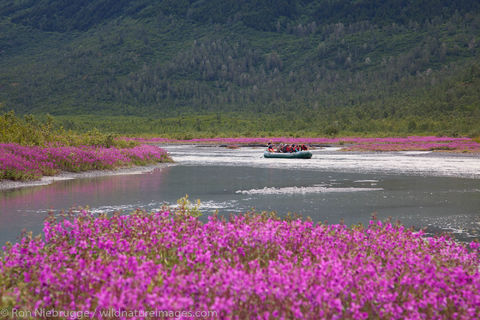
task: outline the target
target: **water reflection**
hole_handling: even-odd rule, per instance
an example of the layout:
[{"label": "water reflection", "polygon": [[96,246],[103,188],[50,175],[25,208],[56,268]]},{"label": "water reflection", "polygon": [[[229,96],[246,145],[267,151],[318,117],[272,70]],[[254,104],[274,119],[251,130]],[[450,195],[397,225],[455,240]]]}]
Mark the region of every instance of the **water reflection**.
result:
[{"label": "water reflection", "polygon": [[170,168],[166,167],[150,173],[135,175],[120,175],[59,181],[50,185],[9,190],[0,192],[0,245],[7,241],[15,240],[23,229],[33,231],[35,235],[41,232],[43,221],[50,211],[57,212],[75,207],[104,208],[111,211],[122,208],[126,210],[135,209],[135,205],[142,207],[146,200],[150,199],[151,190],[156,190],[160,192],[166,187],[162,183],[168,175]]},{"label": "water reflection", "polygon": [[[474,158],[435,155],[422,153],[414,154],[391,153],[378,155],[370,153],[360,154],[318,150],[314,161],[284,162],[272,162],[259,156],[259,149],[248,148],[236,150],[227,150],[215,147],[172,146],[171,153],[178,164],[145,174],[101,177],[75,180],[59,181],[51,185],[0,192],[0,245],[7,241],[13,241],[24,228],[37,234],[41,232],[42,222],[50,209],[56,212],[79,206],[89,206],[93,212],[121,211],[127,213],[139,208],[150,210],[158,209],[164,204],[175,204],[176,200],[187,194],[193,199],[202,200],[201,211],[208,215],[217,210],[224,215],[236,214],[254,208],[258,211],[276,211],[280,216],[294,211],[304,217],[310,216],[314,221],[326,221],[333,224],[343,220],[346,224],[367,223],[374,211],[382,220],[391,217],[409,226],[426,228],[433,233],[446,231],[455,232],[457,239],[466,240],[480,237],[480,177],[480,166],[475,167]],[[441,167],[449,163],[448,171]]]}]

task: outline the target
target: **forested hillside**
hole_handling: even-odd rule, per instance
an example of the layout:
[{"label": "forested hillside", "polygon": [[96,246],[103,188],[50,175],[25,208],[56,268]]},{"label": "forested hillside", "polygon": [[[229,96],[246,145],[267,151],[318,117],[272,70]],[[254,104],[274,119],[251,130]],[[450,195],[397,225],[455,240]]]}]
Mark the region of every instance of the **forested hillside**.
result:
[{"label": "forested hillside", "polygon": [[[109,123],[108,128],[117,131],[139,131],[165,134],[178,131],[212,135],[228,132],[259,134],[291,133],[320,134],[384,132],[480,135],[480,2],[471,0],[387,1],[305,0],[211,0],[205,1],[183,0],[96,0],[69,1],[57,0],[5,0],[0,3],[0,108],[21,113],[48,113],[58,116],[66,128],[81,129],[90,121],[101,127],[102,119]],[[114,127],[117,119],[126,125]],[[137,116],[127,122],[124,116]],[[89,121],[84,115],[96,115]]]}]

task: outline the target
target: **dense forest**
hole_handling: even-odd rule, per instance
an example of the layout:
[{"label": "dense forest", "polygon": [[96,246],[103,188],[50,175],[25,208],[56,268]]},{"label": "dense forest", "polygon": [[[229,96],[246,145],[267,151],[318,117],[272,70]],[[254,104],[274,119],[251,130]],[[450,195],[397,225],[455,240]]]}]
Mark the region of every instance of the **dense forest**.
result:
[{"label": "dense forest", "polygon": [[0,6],[0,111],[14,110],[18,114],[51,114],[66,129],[88,131],[94,126],[104,130],[130,134],[145,133],[179,136],[254,135],[418,134],[461,135],[480,135],[480,2],[466,0],[388,1],[304,0],[211,0],[205,1],[183,0],[88,0],[68,2],[60,0],[22,1],[5,0]]}]

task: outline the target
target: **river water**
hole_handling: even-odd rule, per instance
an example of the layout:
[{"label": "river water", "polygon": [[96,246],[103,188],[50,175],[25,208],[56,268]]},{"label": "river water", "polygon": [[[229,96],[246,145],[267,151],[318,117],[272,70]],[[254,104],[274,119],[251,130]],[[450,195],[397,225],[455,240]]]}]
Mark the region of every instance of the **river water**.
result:
[{"label": "river water", "polygon": [[312,159],[264,159],[262,148],[245,147],[237,149],[229,149],[216,146],[174,145],[160,146],[168,150],[176,163],[145,174],[108,176],[60,181],[46,186],[38,186],[12,190],[0,191],[0,244],[17,240],[22,230],[33,231],[34,235],[41,233],[43,220],[49,212],[58,212],[74,207],[88,207],[95,212],[107,212],[120,211],[128,213],[138,208],[152,210],[160,208],[164,205],[175,205],[176,200],[188,194],[191,200],[201,199],[200,208],[205,217],[217,211],[221,215],[235,214],[251,210],[262,211],[276,211],[281,217],[291,212],[318,222],[355,224],[360,223],[367,224],[373,213],[380,219],[392,218],[408,226],[425,229],[432,234],[451,232],[458,240],[467,241],[480,238],[480,156],[420,152],[397,152],[367,153],[343,152],[336,148],[326,148],[314,150]]}]

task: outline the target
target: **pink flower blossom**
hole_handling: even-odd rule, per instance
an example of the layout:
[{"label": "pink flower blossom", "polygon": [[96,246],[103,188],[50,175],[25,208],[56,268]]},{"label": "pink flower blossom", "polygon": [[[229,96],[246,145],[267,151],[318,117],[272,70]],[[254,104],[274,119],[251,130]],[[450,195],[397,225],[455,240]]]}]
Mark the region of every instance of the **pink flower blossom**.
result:
[{"label": "pink flower blossom", "polygon": [[[45,239],[26,237],[16,244],[5,247],[0,262],[0,301],[14,301],[15,308],[27,310],[38,308],[68,310],[73,307],[79,310],[214,310],[220,319],[300,318],[305,319],[474,319],[480,317],[480,253],[478,243],[467,246],[443,237],[425,238],[421,233],[388,223],[371,222],[368,227],[355,226],[315,224],[310,221],[294,220],[286,221],[264,215],[250,214],[234,216],[227,220],[212,216],[205,222],[193,217],[180,216],[173,212],[162,210],[154,213],[138,211],[130,215],[96,216],[87,212],[69,217],[67,221],[46,221],[44,227]],[[95,318],[104,319],[98,312]]]}]

